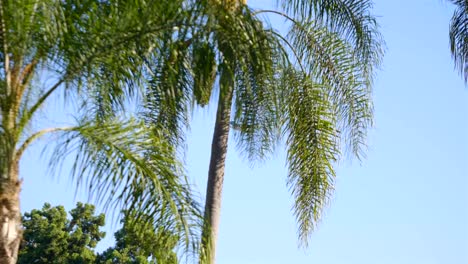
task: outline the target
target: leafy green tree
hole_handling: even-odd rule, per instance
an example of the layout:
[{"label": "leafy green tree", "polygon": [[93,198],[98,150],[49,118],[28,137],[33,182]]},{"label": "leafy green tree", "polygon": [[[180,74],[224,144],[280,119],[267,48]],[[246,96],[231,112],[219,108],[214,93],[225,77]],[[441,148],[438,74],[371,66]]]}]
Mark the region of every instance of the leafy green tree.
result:
[{"label": "leafy green tree", "polygon": [[116,245],[99,254],[95,252],[96,244],[106,236],[100,229],[104,226],[105,218],[104,214],[95,215],[95,206],[88,204],[77,203],[77,207],[69,212],[71,219],[67,219],[67,214],[63,206],[52,207],[50,204],[46,203],[41,210],[33,210],[24,214],[23,219],[24,236],[20,249],[18,263],[29,263],[93,264],[178,264],[177,252],[178,238],[176,234],[164,227],[154,227],[150,221],[142,219],[137,212],[127,211],[123,212],[122,227],[115,233]]},{"label": "leafy green tree", "polygon": [[[214,264],[220,212],[225,163],[229,136],[232,131],[240,151],[252,162],[265,159],[281,141],[286,147],[289,172],[287,181],[295,200],[293,211],[298,221],[300,239],[305,245],[330,196],[335,176],[334,166],[344,150],[358,157],[363,155],[367,130],[372,123],[372,105],[371,94],[374,70],[381,62],[383,42],[378,31],[378,25],[371,13],[371,0],[315,0],[311,1],[291,0],[278,0],[280,10],[251,10],[245,1],[233,0],[198,0],[196,21],[201,29],[194,34],[189,28],[181,28],[181,34],[170,35],[172,41],[161,48],[161,57],[153,68],[156,73],[152,78],[152,89],[148,96],[148,120],[160,127],[170,128],[167,135],[175,145],[184,143],[184,132],[189,123],[189,117],[194,104],[204,106],[216,100],[210,97],[217,93],[217,112],[212,143],[205,206],[205,226],[202,237],[202,260]],[[290,27],[286,36],[271,26],[264,14],[277,15],[286,20]]]},{"label": "leafy green tree", "polygon": [[71,220],[67,220],[67,214],[63,206],[52,207],[51,205],[46,203],[41,210],[33,210],[23,216],[24,235],[19,254],[18,263],[23,264],[37,263],[40,264],[58,263],[77,264],[95,263],[96,257],[94,250],[97,244],[106,234],[99,229],[104,226],[105,219],[104,214],[95,215],[95,209],[93,205],[78,203],[75,209],[70,210]]},{"label": "leafy green tree", "polygon": [[464,0],[448,0],[455,5],[455,9],[456,8],[451,21],[450,30],[449,37],[450,35],[450,46],[455,66],[460,73],[464,77],[464,81],[467,82],[468,78],[468,1]]},{"label": "leafy green tree", "polygon": [[[52,167],[59,166],[67,154],[72,153],[72,175],[78,184],[88,189],[97,202],[105,202],[106,207],[132,208],[154,216],[154,220],[166,221],[158,224],[178,229],[182,237],[187,238],[192,229],[188,224],[197,212],[181,169],[180,163],[175,156],[176,151],[170,142],[140,116],[125,109],[129,101],[140,97],[148,74],[146,62],[159,56],[160,46],[166,42],[167,35],[175,34],[179,28],[190,20],[182,0],[161,1],[127,0],[104,1],[97,0],[0,0],[0,223],[0,263],[15,264],[21,237],[20,191],[21,187],[19,163],[24,151],[39,138],[53,133],[58,143],[51,157]],[[66,127],[41,128],[36,124],[37,113],[52,97],[63,93],[68,103],[71,98],[78,108],[75,114],[76,123]],[[113,110],[105,109],[109,102],[113,103]]]},{"label": "leafy green tree", "polygon": [[134,215],[126,213],[125,217],[122,221],[123,227],[115,233],[116,245],[108,249],[98,256],[97,264],[175,264],[179,263],[175,249],[178,242],[178,238],[168,230],[150,225],[145,221],[135,221],[136,217]]}]

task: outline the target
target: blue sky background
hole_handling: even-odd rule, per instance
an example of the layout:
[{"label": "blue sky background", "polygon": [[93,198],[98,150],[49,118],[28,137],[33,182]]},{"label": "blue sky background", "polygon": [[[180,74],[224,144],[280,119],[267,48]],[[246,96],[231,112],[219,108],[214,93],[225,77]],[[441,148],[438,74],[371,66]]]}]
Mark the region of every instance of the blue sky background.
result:
[{"label": "blue sky background", "polygon": [[[374,92],[375,114],[375,126],[370,132],[368,157],[361,163],[355,161],[344,161],[339,165],[335,194],[306,250],[298,247],[295,220],[291,212],[292,200],[286,187],[285,154],[281,149],[273,158],[252,169],[237,151],[232,141],[228,156],[218,250],[218,264],[268,264],[301,263],[340,264],[425,264],[468,263],[468,90],[453,68],[448,46],[448,28],[453,7],[441,0],[376,0],[374,12],[378,17],[387,45],[387,50],[382,69],[378,74]],[[80,192],[75,198],[75,188],[64,170],[60,177],[53,178],[47,174],[47,157],[38,158],[44,145],[38,143],[24,157],[21,164],[21,176],[25,179],[21,197],[23,212],[42,207],[44,202],[65,205],[68,211],[79,201],[86,201],[86,196]],[[215,108],[198,110],[194,117],[188,144],[187,165],[189,175],[200,194],[204,194]],[[52,124],[70,119],[62,102],[56,100],[43,111],[41,124]],[[112,244],[114,228],[109,225],[107,238],[98,248],[103,249]],[[271,1],[250,0],[252,7],[270,7]],[[282,20],[272,20],[273,24],[282,25]]]}]

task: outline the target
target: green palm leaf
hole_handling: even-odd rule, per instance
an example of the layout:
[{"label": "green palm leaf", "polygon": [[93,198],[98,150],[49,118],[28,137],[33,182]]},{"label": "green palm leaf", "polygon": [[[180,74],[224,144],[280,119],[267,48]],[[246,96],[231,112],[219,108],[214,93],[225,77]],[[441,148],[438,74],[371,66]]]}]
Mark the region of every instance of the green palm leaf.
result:
[{"label": "green palm leaf", "polygon": [[456,8],[451,20],[449,36],[450,38],[450,46],[453,60],[455,61],[455,66],[456,68],[464,78],[466,84],[468,77],[468,40],[468,34],[467,30],[468,26],[468,1],[464,0],[450,0],[454,5],[455,3]]},{"label": "green palm leaf", "polygon": [[170,230],[182,238],[181,242],[186,243],[185,246],[192,246],[197,221],[196,217],[200,215],[197,204],[193,199],[180,162],[174,156],[174,149],[167,141],[142,122],[134,120],[115,120],[97,124],[83,122],[78,126],[64,130],[54,151],[51,160],[52,168],[58,168],[66,155],[73,155],[72,178],[80,185],[89,191],[90,197],[98,203],[105,201],[104,206],[108,209],[120,208],[121,210],[132,211],[149,218],[144,219],[164,228]]},{"label": "green palm leaf", "polygon": [[287,101],[287,120],[285,125],[286,131],[287,156],[289,169],[288,184],[295,199],[294,213],[299,223],[299,238],[303,244],[307,245],[308,239],[314,227],[320,219],[322,210],[327,203],[333,189],[334,177],[335,177],[334,164],[339,158],[339,134],[336,128],[336,113],[331,102],[328,98],[326,87],[321,86],[299,72],[287,71],[285,75],[285,84],[290,92]]}]

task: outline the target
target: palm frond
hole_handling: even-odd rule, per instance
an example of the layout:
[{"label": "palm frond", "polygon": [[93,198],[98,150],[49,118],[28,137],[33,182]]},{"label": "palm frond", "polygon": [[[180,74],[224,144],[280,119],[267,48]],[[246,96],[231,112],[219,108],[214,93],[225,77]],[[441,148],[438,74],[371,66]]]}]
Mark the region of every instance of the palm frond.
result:
[{"label": "palm frond", "polygon": [[326,88],[316,83],[301,72],[291,69],[284,71],[283,84],[289,92],[286,100],[287,104],[285,127],[286,144],[288,149],[287,158],[289,171],[288,176],[288,185],[295,199],[293,210],[299,224],[298,235],[303,245],[307,245],[309,236],[320,219],[322,211],[327,203],[333,189],[334,177],[335,177],[334,164],[338,159],[340,154],[339,147],[339,133],[336,128],[336,117],[334,107],[328,98],[328,92]]},{"label": "palm frond", "polygon": [[153,74],[150,80],[150,84],[146,92],[145,113],[145,118],[147,122],[162,130],[167,132],[167,137],[174,146],[180,146],[184,141],[184,135],[189,123],[188,117],[191,101],[191,96],[193,93],[193,79],[190,70],[190,62],[188,58],[188,47],[184,42],[178,41],[165,43],[160,50],[160,54],[156,59],[152,70]]},{"label": "palm frond", "polygon": [[97,124],[83,122],[74,128],[63,133],[53,152],[51,163],[52,168],[58,168],[66,155],[73,154],[72,176],[75,181],[89,191],[90,197],[107,208],[119,208],[125,210],[133,210],[151,218],[154,224],[166,227],[178,234],[186,247],[193,246],[197,220],[200,215],[198,207],[192,196],[180,163],[174,156],[173,147],[161,136],[155,133],[153,129],[149,128],[141,121],[131,120],[120,121],[116,120]]},{"label": "palm frond", "polygon": [[290,31],[290,37],[292,44],[296,49],[296,52],[301,55],[301,59],[306,66],[309,73],[316,83],[320,83],[327,87],[332,105],[336,108],[337,120],[346,148],[359,158],[364,154],[365,140],[367,131],[372,123],[373,110],[371,96],[371,82],[366,72],[366,67],[355,54],[352,46],[342,39],[335,33],[329,31],[313,22],[301,24],[295,24]]},{"label": "palm frond", "polygon": [[353,46],[353,52],[365,66],[366,72],[371,80],[373,76],[373,70],[380,65],[383,54],[383,39],[379,32],[379,27],[375,18],[370,12],[372,8],[372,1],[368,0],[316,0],[312,1],[294,0],[278,0],[284,9],[295,17],[299,17],[301,21],[308,21],[312,18],[319,24],[327,27],[329,31],[335,32],[348,42]]},{"label": "palm frond", "polygon": [[449,1],[456,5],[456,8],[451,20],[449,36],[450,38],[450,46],[453,59],[455,63],[455,67],[463,77],[466,84],[468,80],[468,29],[468,1],[464,0],[451,0]]},{"label": "palm frond", "polygon": [[214,49],[210,43],[206,42],[202,42],[198,43],[195,43],[192,52],[192,66],[194,82],[193,87],[193,95],[197,104],[203,107],[209,103],[216,78],[217,68],[216,54]]},{"label": "palm frond", "polygon": [[[265,27],[262,21],[257,18],[252,10],[245,8],[237,15],[226,16],[221,20],[219,29],[214,33],[218,43],[218,47],[225,61],[229,60],[232,65],[234,80],[234,90],[233,119],[234,135],[237,142],[237,146],[252,164],[256,161],[262,160],[273,151],[279,139],[280,126],[276,115],[275,92],[272,85],[277,66],[285,61],[285,55],[272,29]],[[235,32],[242,32],[241,35]]]},{"label": "palm frond", "polygon": [[[50,95],[60,88],[66,87],[65,91],[72,92],[88,92],[98,87],[104,87],[92,96],[98,97],[99,115],[111,114],[112,110],[121,109],[122,102],[130,96],[141,95],[142,80],[146,79],[144,62],[158,51],[157,46],[162,38],[171,33],[177,25],[185,23],[187,19],[180,10],[181,1],[153,1],[139,0],[130,2],[126,1],[114,1],[113,3],[91,0],[75,2],[67,2],[51,0],[37,1],[23,0],[23,4],[34,10],[33,25],[29,39],[23,42],[34,48],[18,51],[15,63],[21,69],[21,63],[28,65],[32,63],[41,65],[53,73],[57,82],[48,89],[39,100],[22,115],[19,127],[20,132],[32,118],[35,112]],[[17,12],[21,18],[26,15],[21,12]],[[153,15],[164,12],[165,16]]]}]

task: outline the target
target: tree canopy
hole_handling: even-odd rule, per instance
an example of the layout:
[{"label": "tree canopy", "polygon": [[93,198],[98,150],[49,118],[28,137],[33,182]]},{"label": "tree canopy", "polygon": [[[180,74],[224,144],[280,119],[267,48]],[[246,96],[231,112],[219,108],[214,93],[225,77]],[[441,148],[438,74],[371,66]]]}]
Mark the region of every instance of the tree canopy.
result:
[{"label": "tree canopy", "polygon": [[[311,234],[321,217],[321,212],[328,202],[334,188],[335,166],[343,156],[364,157],[366,146],[366,136],[373,119],[372,91],[374,74],[381,62],[384,45],[376,19],[372,14],[372,0],[337,1],[333,0],[305,1],[279,1],[278,10],[256,10],[238,1],[199,1],[197,21],[202,29],[193,34],[190,28],[181,28],[180,32],[185,34],[173,34],[167,45],[161,47],[161,54],[166,54],[153,66],[155,74],[151,78],[147,108],[149,120],[161,127],[169,127],[168,136],[175,145],[183,143],[194,106],[204,106],[216,100],[218,109],[213,138],[205,211],[205,220],[210,222],[214,238],[216,231],[219,215],[224,168],[229,136],[232,127],[236,145],[249,162],[261,161],[269,157],[279,145],[286,148],[288,172],[287,183],[294,199],[293,211],[298,223],[298,233],[302,245],[306,245]],[[279,16],[289,28],[284,35],[271,23],[266,15]]]},{"label": "tree canopy", "polygon": [[20,249],[18,263],[23,264],[36,263],[79,264],[178,264],[176,249],[178,242],[177,235],[161,227],[155,227],[146,221],[139,221],[135,214],[124,212],[124,216],[121,221],[121,228],[115,232],[115,246],[111,247],[100,253],[96,251],[97,243],[107,235],[101,230],[105,223],[105,214],[95,214],[95,207],[90,204],[77,203],[76,207],[67,214],[63,206],[52,206],[46,203],[41,210],[37,209],[24,213],[23,218],[24,236]]},{"label": "tree canopy", "polygon": [[36,209],[23,215],[24,234],[19,255],[18,263],[22,264],[37,263],[68,263],[72,264],[85,263],[94,263],[96,259],[96,255],[94,251],[97,244],[106,234],[100,230],[104,225],[105,221],[104,214],[95,215],[95,209],[93,205],[78,203],[75,209],[70,211],[71,219],[68,219],[67,214],[63,206],[52,207],[50,204],[46,203],[40,211]]}]

